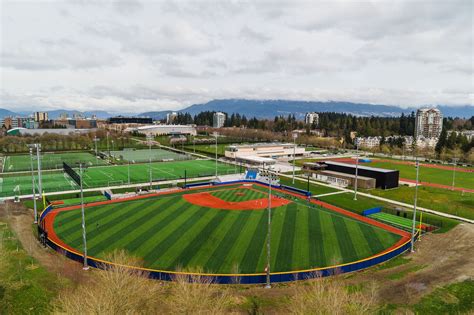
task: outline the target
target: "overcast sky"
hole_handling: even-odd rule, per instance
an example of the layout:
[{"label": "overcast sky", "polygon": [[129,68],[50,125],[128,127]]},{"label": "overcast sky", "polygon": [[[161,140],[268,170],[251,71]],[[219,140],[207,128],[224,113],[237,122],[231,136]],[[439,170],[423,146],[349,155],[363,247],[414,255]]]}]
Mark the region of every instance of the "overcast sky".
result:
[{"label": "overcast sky", "polygon": [[155,110],[177,109],[218,98],[284,99],[325,101],[334,100],[399,105],[403,106],[433,104],[474,104],[473,47],[473,1],[438,0],[434,1],[306,1],[156,1],[1,1],[1,65],[0,107],[12,110],[71,109],[134,113]]}]

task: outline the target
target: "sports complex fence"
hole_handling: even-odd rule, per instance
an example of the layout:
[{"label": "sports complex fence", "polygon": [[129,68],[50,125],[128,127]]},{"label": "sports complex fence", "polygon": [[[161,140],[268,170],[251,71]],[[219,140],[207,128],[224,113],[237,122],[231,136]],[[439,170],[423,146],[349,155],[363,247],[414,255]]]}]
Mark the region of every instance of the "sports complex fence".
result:
[{"label": "sports complex fence", "polygon": [[[405,252],[410,249],[411,244],[411,240],[407,239],[405,242],[385,252],[360,260],[353,262],[320,268],[270,273],[270,281],[274,283],[283,282],[287,282],[334,275],[361,270],[384,262]],[[266,283],[266,273],[242,274],[223,274],[180,272],[149,269],[130,266],[125,266],[130,268],[144,271],[149,273],[150,278],[167,281],[173,281],[177,275],[184,275],[189,276],[198,275],[214,283],[221,284],[262,284]],[[53,207],[49,205],[41,214],[41,219],[39,227],[39,235],[46,235],[45,241],[48,246],[60,253],[73,260],[83,263],[85,257],[80,252],[66,248],[47,237],[47,231],[45,231],[45,219]],[[205,182],[186,185],[187,188],[213,185],[216,186],[243,183],[256,183],[261,185],[268,186],[268,184],[263,182],[252,180],[240,180],[219,183],[211,182]],[[118,264],[87,256],[88,265],[95,268],[106,269]],[[286,189],[304,196],[308,196],[309,192],[299,189],[288,189],[289,186],[285,186]],[[272,187],[279,188],[282,186],[272,185]]]},{"label": "sports complex fence", "polygon": [[[148,163],[140,164],[99,167],[95,167],[87,169],[84,174],[84,189],[103,188],[127,185],[138,185],[145,186],[150,184],[150,175]],[[172,167],[164,168],[157,164],[152,164],[151,177],[151,182],[156,182],[174,180],[181,180],[187,178],[194,178],[215,176],[216,173],[214,169],[204,169],[197,167],[193,169],[175,169]],[[27,195],[32,195],[32,181],[30,172],[24,174],[4,173],[0,179],[0,198]],[[79,188],[64,172],[55,170],[55,171],[42,171],[42,188],[45,193],[60,192],[78,190]],[[218,176],[234,174],[236,173],[235,167],[222,167],[221,162],[217,172]],[[35,181],[38,194],[38,178],[35,172]]]}]

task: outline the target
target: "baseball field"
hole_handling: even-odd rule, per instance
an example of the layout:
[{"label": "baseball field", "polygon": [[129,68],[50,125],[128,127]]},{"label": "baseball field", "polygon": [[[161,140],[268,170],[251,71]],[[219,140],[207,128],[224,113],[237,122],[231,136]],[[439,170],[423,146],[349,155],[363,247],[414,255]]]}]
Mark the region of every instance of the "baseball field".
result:
[{"label": "baseball field", "polygon": [[[122,200],[88,205],[85,210],[88,242],[88,254],[93,257],[102,258],[115,249],[123,249],[142,260],[145,267],[160,270],[202,270],[206,272],[223,274],[238,273],[264,273],[266,258],[268,188],[255,184],[239,184],[175,191],[146,198],[124,201]],[[406,235],[398,231],[323,203],[317,204],[282,191],[274,191],[272,198],[271,272],[300,270],[346,263],[369,257],[384,251],[406,240]],[[47,220],[48,236],[67,248],[82,252],[81,213],[78,206],[53,210]]]}]

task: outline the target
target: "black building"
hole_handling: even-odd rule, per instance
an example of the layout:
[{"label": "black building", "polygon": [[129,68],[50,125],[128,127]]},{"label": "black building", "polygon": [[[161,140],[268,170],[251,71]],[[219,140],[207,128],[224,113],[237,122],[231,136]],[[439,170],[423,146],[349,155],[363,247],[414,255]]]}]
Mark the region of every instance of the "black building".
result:
[{"label": "black building", "polygon": [[139,124],[151,124],[153,123],[153,119],[148,117],[128,117],[118,116],[116,117],[112,117],[108,119],[107,120],[108,123],[113,124],[111,123],[120,124],[132,123]]},{"label": "black building", "polygon": [[[364,166],[359,163],[358,168],[358,175],[366,177],[373,178],[376,180],[376,187],[384,189],[397,188],[399,180],[399,170],[390,170],[378,168]],[[326,161],[323,163],[327,165],[327,170],[334,171],[342,173],[351,174],[355,175],[356,169],[356,164],[351,164],[343,163],[332,161]]]}]

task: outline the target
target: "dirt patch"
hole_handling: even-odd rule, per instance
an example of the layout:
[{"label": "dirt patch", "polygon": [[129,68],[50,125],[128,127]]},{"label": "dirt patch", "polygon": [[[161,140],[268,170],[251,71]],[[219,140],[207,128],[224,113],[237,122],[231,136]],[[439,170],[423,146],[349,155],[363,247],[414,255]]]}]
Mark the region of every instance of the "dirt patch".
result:
[{"label": "dirt patch", "polygon": [[12,202],[7,202],[4,204],[0,205],[0,220],[7,222],[18,238],[26,252],[36,260],[49,271],[54,273],[60,276],[65,277],[73,281],[73,283],[80,283],[88,277],[82,270],[80,265],[69,259],[52,251],[48,248],[43,247],[37,240],[34,234],[33,220],[34,218],[32,211],[21,204],[17,204]]},{"label": "dirt patch", "polygon": [[[264,198],[252,200],[237,202],[233,202],[225,201],[219,198],[214,196],[210,193],[206,192],[190,194],[183,195],[183,198],[189,203],[205,207],[228,210],[253,210],[264,209],[268,208],[269,203],[268,198]],[[282,206],[287,204],[291,202],[289,200],[273,196],[272,195],[271,202],[271,207],[273,208]]]},{"label": "dirt patch", "polygon": [[[422,237],[422,241],[416,242],[415,253],[407,253],[405,257],[412,259],[407,263],[396,267],[380,270],[373,269],[358,274],[348,281],[358,283],[366,281],[375,281],[381,284],[379,293],[383,303],[408,304],[417,302],[421,296],[431,293],[436,287],[456,282],[474,278],[474,225],[463,223],[457,226],[447,233],[441,234],[430,234]],[[390,280],[390,275],[405,274],[399,280]]]}]

